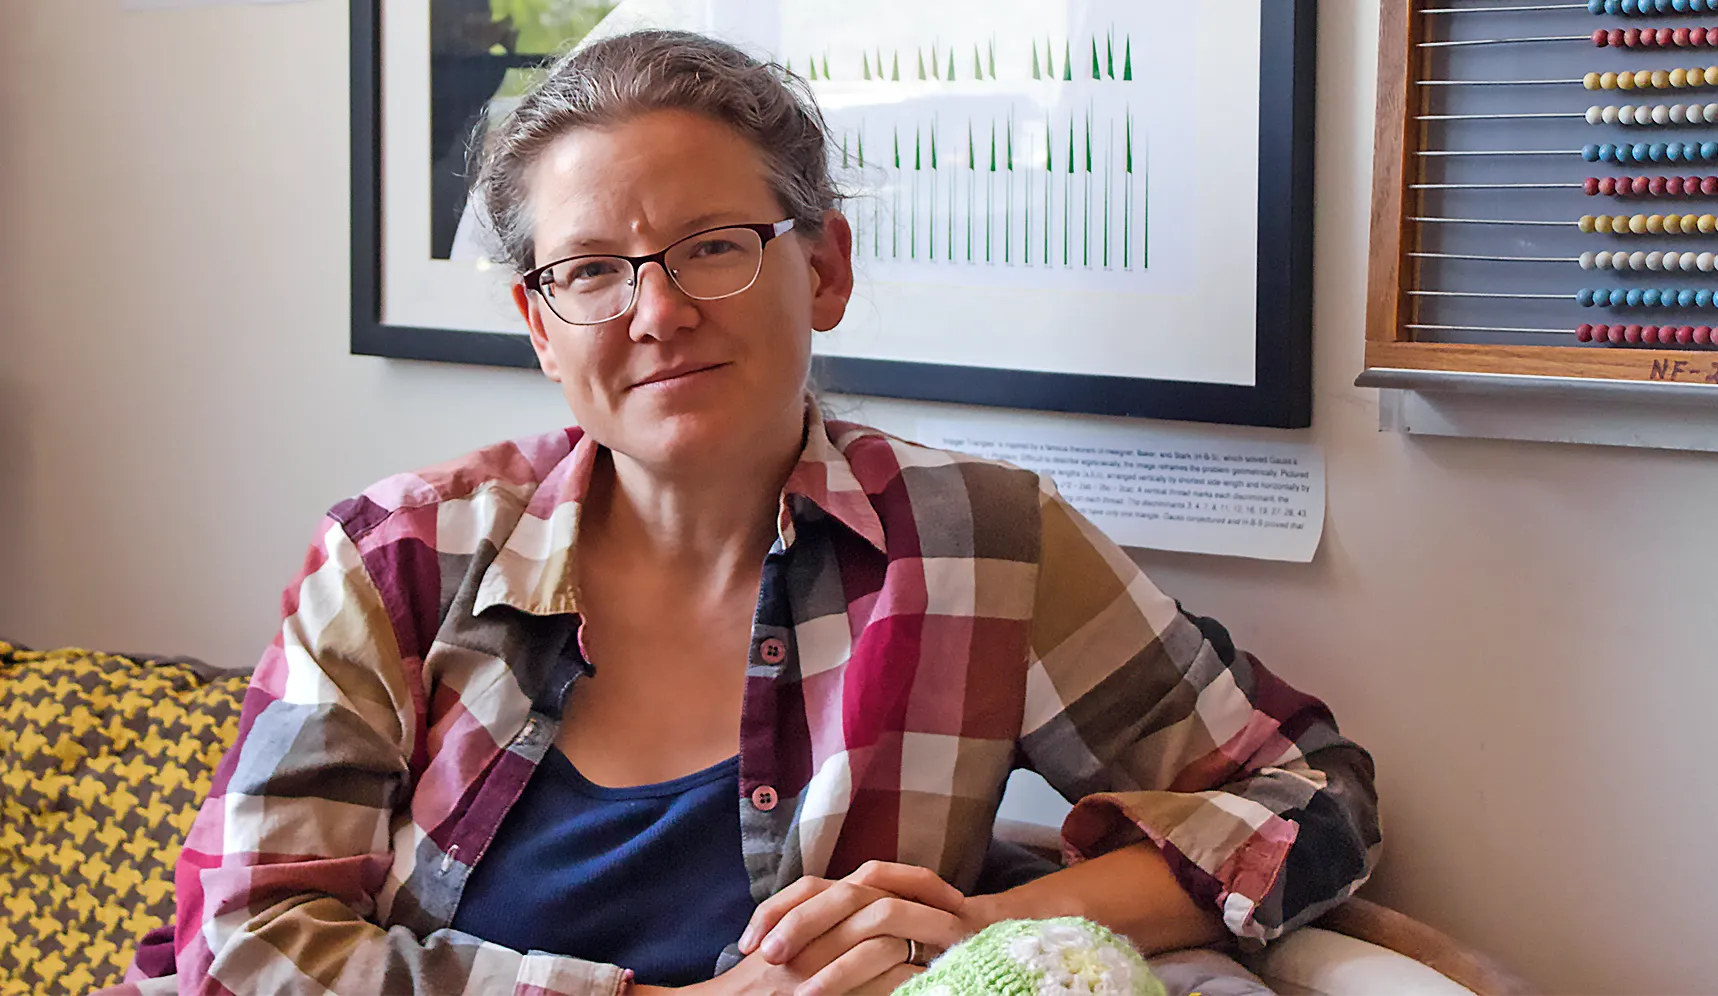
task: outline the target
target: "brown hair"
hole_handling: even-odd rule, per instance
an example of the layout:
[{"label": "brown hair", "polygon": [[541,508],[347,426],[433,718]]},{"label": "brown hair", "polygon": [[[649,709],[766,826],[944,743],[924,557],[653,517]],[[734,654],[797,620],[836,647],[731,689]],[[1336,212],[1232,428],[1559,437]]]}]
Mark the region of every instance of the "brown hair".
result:
[{"label": "brown hair", "polygon": [[524,177],[537,158],[556,138],[577,127],[614,124],[651,111],[673,109],[700,113],[731,126],[760,152],[774,194],[802,234],[817,235],[839,196],[829,170],[827,127],[804,80],[778,65],[759,61],[731,45],[688,31],[646,30],[595,41],[556,60],[543,81],[529,92],[486,141],[473,191],[485,207],[504,260],[522,274],[536,265]]}]

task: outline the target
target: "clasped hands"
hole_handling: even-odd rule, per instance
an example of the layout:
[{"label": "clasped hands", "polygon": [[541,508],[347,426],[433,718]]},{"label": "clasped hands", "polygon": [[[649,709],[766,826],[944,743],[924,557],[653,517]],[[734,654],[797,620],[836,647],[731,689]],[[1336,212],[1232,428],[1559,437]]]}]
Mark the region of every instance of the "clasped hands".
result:
[{"label": "clasped hands", "polygon": [[737,994],[780,996],[886,996],[924,968],[906,962],[915,941],[926,960],[989,925],[982,900],[970,899],[927,868],[873,860],[841,880],[804,877],[758,906],[739,943],[744,959],[726,974],[683,991],[698,996]]}]

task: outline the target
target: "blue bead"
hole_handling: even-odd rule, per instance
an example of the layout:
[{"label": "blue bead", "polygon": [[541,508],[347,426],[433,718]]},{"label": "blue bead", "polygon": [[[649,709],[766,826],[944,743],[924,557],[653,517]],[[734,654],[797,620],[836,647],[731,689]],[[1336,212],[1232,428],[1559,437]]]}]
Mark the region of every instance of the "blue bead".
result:
[{"label": "blue bead", "polygon": [[1678,292],[1677,299],[1677,304],[1681,307],[1685,308],[1692,307],[1696,304],[1697,298],[1696,292],[1690,288],[1684,288]]},{"label": "blue bead", "polygon": [[1656,307],[1661,304],[1662,296],[1660,291],[1656,289],[1646,289],[1641,292],[1641,304],[1647,307]]},{"label": "blue bead", "polygon": [[1655,7],[1659,13],[1667,13],[1671,8],[1670,0],[1655,0]]},{"label": "blue bead", "polygon": [[1714,300],[1714,292],[1708,289],[1704,289],[1697,292],[1695,296],[1695,306],[1702,308],[1709,308],[1713,306]]},{"label": "blue bead", "polygon": [[1608,145],[1603,148],[1610,152],[1614,161],[1620,164],[1629,164],[1632,160],[1632,147],[1625,144],[1618,145]]},{"label": "blue bead", "polygon": [[1685,150],[1683,144],[1672,142],[1667,145],[1665,154],[1668,161],[1673,162],[1680,161],[1683,156]]},{"label": "blue bead", "polygon": [[1621,0],[1622,13],[1627,14],[1635,14],[1635,0]]},{"label": "blue bead", "polygon": [[[1699,143],[1691,142],[1683,143],[1682,156],[1685,161],[1692,163],[1700,160],[1701,147]],[[1718,151],[1718,143],[1715,143],[1715,151]]]},{"label": "blue bead", "polygon": [[1667,143],[1659,142],[1651,144],[1648,148],[1648,156],[1652,162],[1660,162],[1664,161],[1667,151]]},{"label": "blue bead", "polygon": [[1594,291],[1589,288],[1582,288],[1577,295],[1577,300],[1580,306],[1585,307],[1590,307],[1594,306]]},{"label": "blue bead", "polygon": [[1619,0],[1604,0],[1604,10],[1606,14],[1614,16],[1620,13],[1620,4]]},{"label": "blue bead", "polygon": [[1595,159],[1605,162],[1612,162],[1618,160],[1617,150],[1609,144],[1598,146],[1587,146],[1588,149],[1596,148],[1597,152],[1596,156],[1587,156],[1585,148],[1582,155],[1590,161]]},{"label": "blue bead", "polygon": [[1606,0],[1588,0],[1588,9],[1590,13],[1596,16],[1605,13],[1606,4]]},{"label": "blue bead", "polygon": [[1688,10],[1687,0],[1672,0],[1672,6],[1675,11],[1679,13],[1686,13]]},{"label": "blue bead", "polygon": [[1707,161],[1718,159],[1718,141],[1707,141],[1700,144],[1698,150],[1700,158]]},{"label": "blue bead", "polygon": [[1582,154],[1583,159],[1588,162],[1595,162],[1600,160],[1603,150],[1599,145],[1589,143],[1583,147]]},{"label": "blue bead", "polygon": [[1625,303],[1630,307],[1638,307],[1642,304],[1643,296],[1642,290],[1638,288],[1632,288],[1627,291],[1625,298]]},{"label": "blue bead", "polygon": [[[1652,160],[1657,160],[1657,156],[1652,155],[1653,146],[1644,142],[1634,144],[1632,151],[1632,158],[1634,162],[1643,163]],[[1663,143],[1659,143],[1661,147]]]}]

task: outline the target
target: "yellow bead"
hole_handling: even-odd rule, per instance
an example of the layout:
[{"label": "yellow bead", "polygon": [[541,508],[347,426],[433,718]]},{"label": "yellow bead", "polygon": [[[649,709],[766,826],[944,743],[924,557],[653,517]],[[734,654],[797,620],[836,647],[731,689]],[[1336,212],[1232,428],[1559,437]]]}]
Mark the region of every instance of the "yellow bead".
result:
[{"label": "yellow bead", "polygon": [[1652,71],[1651,78],[1652,87],[1662,89],[1669,87],[1670,83],[1670,75],[1668,71],[1662,70]]},{"label": "yellow bead", "polygon": [[1699,232],[1703,234],[1712,234],[1718,231],[1718,216],[1711,214],[1702,214],[1697,221],[1697,227]]},{"label": "yellow bead", "polygon": [[[1683,216],[1675,214],[1664,215],[1663,224],[1663,229],[1664,233],[1674,235],[1683,233]],[[1692,220],[1692,216],[1687,216]]]},{"label": "yellow bead", "polygon": [[1590,234],[1594,232],[1597,220],[1595,216],[1591,215],[1583,215],[1578,222],[1579,230],[1583,233]]},{"label": "yellow bead", "polygon": [[1687,86],[1688,82],[1688,76],[1686,70],[1679,68],[1670,71],[1669,76],[1669,83],[1674,88],[1683,88]]},{"label": "yellow bead", "polygon": [[1664,234],[1664,216],[1654,214],[1646,218],[1646,228],[1648,233],[1655,234]]},{"label": "yellow bead", "polygon": [[1631,90],[1635,88],[1636,82],[1636,78],[1635,74],[1624,72],[1617,75],[1617,88],[1623,90]]},{"label": "yellow bead", "polygon": [[1647,216],[1643,215],[1634,215],[1629,220],[1629,231],[1634,234],[1646,234],[1649,230],[1649,220]]},{"label": "yellow bead", "polygon": [[1583,84],[1586,90],[1596,90],[1601,88],[1602,84],[1602,78],[1600,74],[1596,72],[1588,72],[1583,79]]},{"label": "yellow bead", "polygon": [[1652,72],[1645,70],[1639,70],[1634,75],[1634,81],[1637,88],[1646,88],[1652,84],[1654,77]]},{"label": "yellow bead", "polygon": [[1609,90],[1618,88],[1618,78],[1616,73],[1612,72],[1605,72],[1600,77],[1600,84],[1602,89]]},{"label": "yellow bead", "polygon": [[1607,234],[1612,233],[1615,219],[1611,216],[1607,215],[1598,215],[1595,220],[1594,227],[1596,232]]},{"label": "yellow bead", "polygon": [[1718,65],[1706,67],[1704,75],[1706,85],[1711,86],[1718,86]]}]

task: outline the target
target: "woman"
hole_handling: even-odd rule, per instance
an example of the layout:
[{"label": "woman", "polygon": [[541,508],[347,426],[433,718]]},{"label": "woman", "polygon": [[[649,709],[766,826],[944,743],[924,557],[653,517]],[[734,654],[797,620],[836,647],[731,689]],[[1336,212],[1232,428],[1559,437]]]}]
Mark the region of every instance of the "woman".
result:
[{"label": "woman", "polygon": [[[1111,925],[1148,951],[1277,934],[1350,893],[1370,873],[1379,845],[1369,756],[1340,736],[1324,706],[1279,682],[1213,623],[1187,615],[1036,475],[825,420],[806,390],[812,333],[838,324],[853,288],[849,229],[835,206],[820,115],[791,76],[698,35],[654,32],[602,40],[561,61],[493,139],[479,186],[519,281],[514,293],[545,374],[560,385],[579,428],[494,447],[435,469],[386,481],[329,512],[246,700],[242,728],[180,857],[174,964],[146,950],[138,975],[176,971],[180,992],[651,993],[672,985],[703,993],[886,993],[937,952],[997,919],[1081,914]],[[1031,767],[1077,804],[1062,830],[1074,865],[993,895],[977,895],[996,807],[1012,768]]]}]

